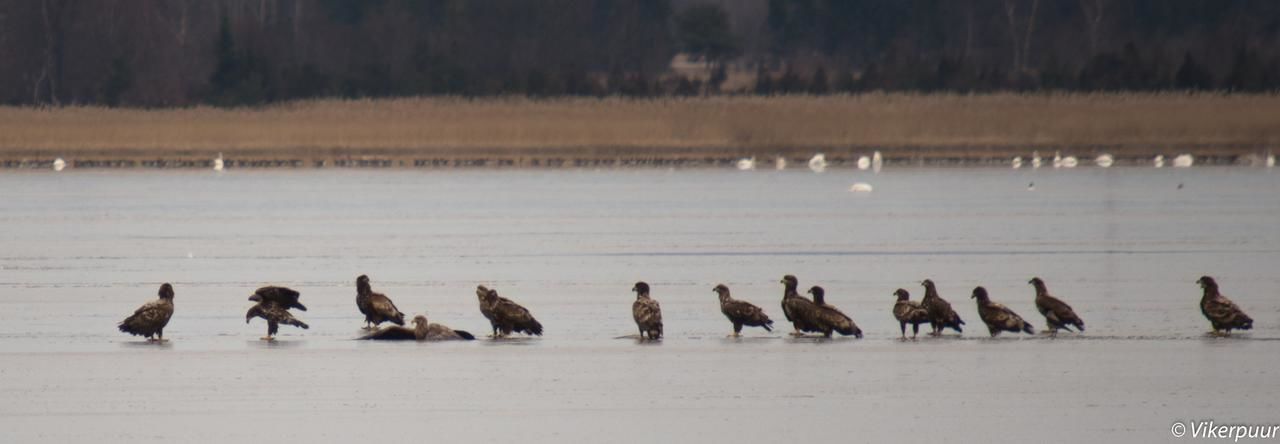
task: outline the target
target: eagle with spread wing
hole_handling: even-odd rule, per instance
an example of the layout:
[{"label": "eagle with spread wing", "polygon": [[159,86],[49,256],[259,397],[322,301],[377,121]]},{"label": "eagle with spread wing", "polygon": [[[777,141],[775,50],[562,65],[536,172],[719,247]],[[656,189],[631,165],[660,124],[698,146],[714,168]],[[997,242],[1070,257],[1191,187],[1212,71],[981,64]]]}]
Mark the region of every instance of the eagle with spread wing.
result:
[{"label": "eagle with spread wing", "polygon": [[365,340],[413,340],[422,341],[445,340],[471,340],[475,339],[471,333],[461,330],[455,330],[443,325],[435,323],[429,323],[426,315],[418,315],[413,318],[414,329],[398,326],[391,326],[380,329],[361,338]]},{"label": "eagle with spread wing", "polygon": [[273,341],[280,324],[290,325],[306,329],[310,329],[307,324],[293,317],[288,309],[295,308],[306,312],[306,307],[299,302],[300,293],[287,287],[268,286],[257,289],[247,300],[257,303],[246,312],[246,324],[256,317],[266,320],[268,324],[268,334],[262,340]]}]

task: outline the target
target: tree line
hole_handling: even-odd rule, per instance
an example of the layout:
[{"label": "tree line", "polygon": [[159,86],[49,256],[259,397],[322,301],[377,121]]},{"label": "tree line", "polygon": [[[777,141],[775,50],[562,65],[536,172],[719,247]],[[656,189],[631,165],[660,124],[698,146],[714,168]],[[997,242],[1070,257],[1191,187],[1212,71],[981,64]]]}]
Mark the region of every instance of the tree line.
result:
[{"label": "tree line", "polygon": [[[862,91],[1150,91],[1169,90],[1274,91],[1280,88],[1280,2],[1265,0],[268,0],[0,0],[0,103],[15,105],[91,104],[156,107],[207,104],[233,106],[318,97],[381,97],[415,95],[641,96],[709,94],[820,94]],[[671,70],[671,58],[681,51],[706,64],[712,74],[706,78],[685,78]],[[728,86],[726,80],[735,73],[751,76],[750,86]]]}]

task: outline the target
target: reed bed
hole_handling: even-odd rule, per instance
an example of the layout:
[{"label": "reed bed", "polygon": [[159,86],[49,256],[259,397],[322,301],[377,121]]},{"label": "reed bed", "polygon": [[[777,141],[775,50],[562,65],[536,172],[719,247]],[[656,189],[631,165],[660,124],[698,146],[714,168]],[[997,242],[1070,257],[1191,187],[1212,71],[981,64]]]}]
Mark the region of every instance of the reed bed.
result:
[{"label": "reed bed", "polygon": [[54,108],[0,107],[0,154],[58,151],[86,153],[109,153],[122,150],[145,154],[216,151],[251,152],[323,149],[394,153],[398,150],[497,148],[513,150],[548,148],[563,149],[605,147],[617,149],[674,148],[758,148],[800,146],[888,146],[921,147],[974,146],[1221,144],[1280,145],[1280,95],[1140,94],[1044,95],[873,94],[849,96],[725,97],[679,99],[573,98],[537,100],[521,98],[410,98],[367,100],[311,100],[254,108],[117,109],[77,106]]}]

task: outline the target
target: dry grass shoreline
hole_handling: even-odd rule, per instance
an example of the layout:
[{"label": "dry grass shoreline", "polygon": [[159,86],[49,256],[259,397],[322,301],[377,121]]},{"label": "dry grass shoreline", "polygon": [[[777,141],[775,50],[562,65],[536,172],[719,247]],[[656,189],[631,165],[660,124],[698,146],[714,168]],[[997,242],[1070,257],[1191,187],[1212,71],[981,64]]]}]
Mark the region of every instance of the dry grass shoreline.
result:
[{"label": "dry grass shoreline", "polygon": [[868,94],[822,97],[723,97],[680,99],[573,98],[540,100],[517,98],[415,98],[364,100],[317,100],[285,103],[259,108],[110,109],[97,107],[31,108],[0,107],[0,162],[9,167],[61,157],[84,167],[123,166],[202,167],[220,152],[238,166],[348,166],[552,166],[637,166],[687,162],[718,164],[741,156],[804,158],[821,150],[838,162],[863,151],[880,150],[893,162],[944,160],[996,161],[1017,152],[1068,150],[1081,157],[1108,151],[1123,159],[1195,149],[1200,156],[1238,161],[1240,157],[1280,148],[1280,95],[1105,94],[1079,95],[954,95]]}]

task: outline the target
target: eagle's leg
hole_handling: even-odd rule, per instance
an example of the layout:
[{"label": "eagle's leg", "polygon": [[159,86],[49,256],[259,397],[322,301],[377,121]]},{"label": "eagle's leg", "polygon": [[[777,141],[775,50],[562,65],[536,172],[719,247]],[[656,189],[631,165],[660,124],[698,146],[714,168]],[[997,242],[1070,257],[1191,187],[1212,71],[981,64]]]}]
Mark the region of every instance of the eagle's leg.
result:
[{"label": "eagle's leg", "polygon": [[907,339],[905,335],[906,326],[906,322],[900,322],[901,338],[903,340]]},{"label": "eagle's leg", "polygon": [[163,329],[158,329],[157,332],[157,337],[156,342],[161,343],[166,342],[166,341],[163,337]]},{"label": "eagle's leg", "polygon": [[798,337],[804,336],[804,333],[799,330],[801,329],[797,326],[794,326],[794,329],[792,333],[791,332],[789,336]]},{"label": "eagle's leg", "polygon": [[278,324],[274,321],[268,321],[268,331],[267,336],[260,338],[261,340],[268,341],[275,341],[274,335],[278,332]]},{"label": "eagle's leg", "polygon": [[919,326],[918,322],[917,324],[913,324],[913,335],[911,339],[915,340],[918,335]]},{"label": "eagle's leg", "polygon": [[[640,340],[644,340],[646,335],[646,333],[645,329],[641,328],[639,328],[639,336]],[[652,339],[652,335],[650,335],[650,339]]]},{"label": "eagle's leg", "polygon": [[736,338],[741,336],[740,333],[742,329],[743,325],[740,323],[735,322],[733,325],[734,330],[732,335],[728,336],[731,337]]}]

